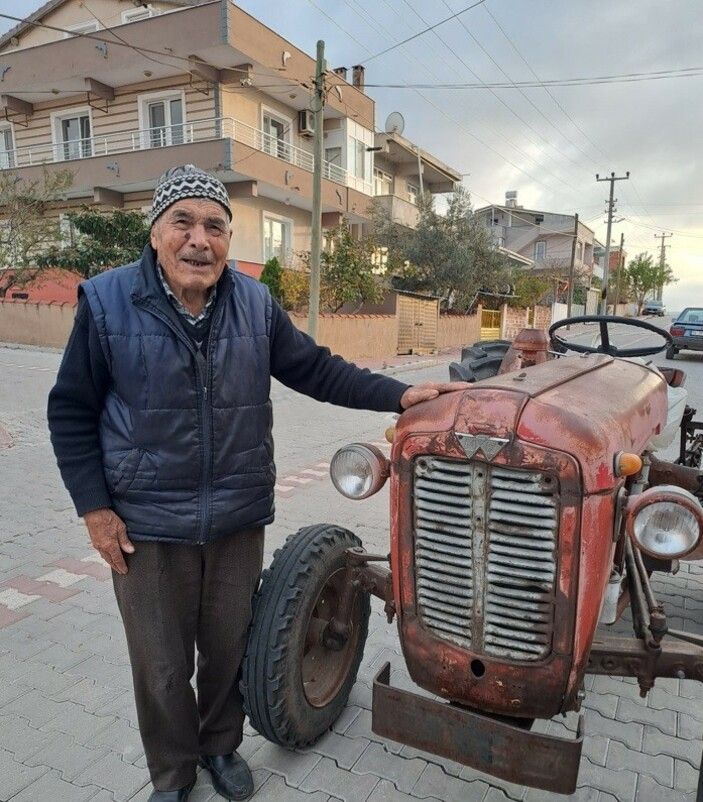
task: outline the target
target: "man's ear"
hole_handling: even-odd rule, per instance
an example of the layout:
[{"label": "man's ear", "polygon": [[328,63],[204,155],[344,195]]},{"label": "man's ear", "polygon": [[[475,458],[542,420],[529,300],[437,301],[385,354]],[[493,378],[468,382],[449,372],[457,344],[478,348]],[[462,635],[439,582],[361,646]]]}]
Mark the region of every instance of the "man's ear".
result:
[{"label": "man's ear", "polygon": [[150,233],[150,243],[154,250],[157,250],[157,243],[158,239],[157,232],[159,223],[155,223],[151,228]]}]

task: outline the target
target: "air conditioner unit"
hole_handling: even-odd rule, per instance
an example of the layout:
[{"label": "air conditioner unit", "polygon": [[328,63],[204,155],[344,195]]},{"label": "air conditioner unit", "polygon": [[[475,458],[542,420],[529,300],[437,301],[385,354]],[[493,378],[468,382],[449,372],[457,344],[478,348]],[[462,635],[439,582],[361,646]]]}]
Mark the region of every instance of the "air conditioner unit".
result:
[{"label": "air conditioner unit", "polygon": [[298,116],[298,133],[302,136],[310,137],[314,136],[314,113],[309,109],[304,109],[299,111]]}]

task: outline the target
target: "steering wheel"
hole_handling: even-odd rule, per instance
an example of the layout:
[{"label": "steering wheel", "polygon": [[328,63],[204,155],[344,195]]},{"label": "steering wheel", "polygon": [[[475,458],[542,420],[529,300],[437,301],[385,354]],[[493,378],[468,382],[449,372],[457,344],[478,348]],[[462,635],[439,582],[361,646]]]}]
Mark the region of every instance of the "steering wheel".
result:
[{"label": "steering wheel", "polygon": [[[637,357],[653,355],[663,350],[673,342],[671,335],[664,330],[648,322],[617,316],[606,316],[591,315],[568,318],[557,322],[550,327],[549,334],[552,345],[579,353],[598,353],[605,354],[615,357]],[[618,324],[646,330],[655,333],[665,341],[663,345],[637,348],[619,348],[611,343],[608,328],[609,324]],[[594,322],[599,324],[601,341],[600,345],[596,346],[584,345],[567,340],[554,333],[565,326]]]}]

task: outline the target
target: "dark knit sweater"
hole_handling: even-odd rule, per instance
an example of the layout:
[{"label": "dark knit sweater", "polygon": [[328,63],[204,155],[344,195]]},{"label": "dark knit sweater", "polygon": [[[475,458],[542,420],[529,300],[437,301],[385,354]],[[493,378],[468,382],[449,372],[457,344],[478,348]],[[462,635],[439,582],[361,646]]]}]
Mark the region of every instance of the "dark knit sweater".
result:
[{"label": "dark knit sweater", "polygon": [[[97,328],[85,297],[81,295],[73,329],[63,357],[56,383],[49,396],[48,417],[51,440],[63,480],[71,496],[79,516],[94,509],[111,506],[111,501],[104,477],[98,425],[104,399],[111,385],[111,376],[99,339]],[[271,375],[287,386],[318,400],[350,408],[380,411],[400,412],[400,398],[409,385],[360,368],[331,353],[295,327],[283,309],[274,300],[272,317],[270,355]]]}]

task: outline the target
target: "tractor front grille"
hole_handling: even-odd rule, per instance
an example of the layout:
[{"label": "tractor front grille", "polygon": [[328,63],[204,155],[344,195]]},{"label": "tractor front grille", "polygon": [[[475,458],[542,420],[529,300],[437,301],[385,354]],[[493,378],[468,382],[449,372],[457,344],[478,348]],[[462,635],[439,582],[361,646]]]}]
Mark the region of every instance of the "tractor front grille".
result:
[{"label": "tractor front grille", "polygon": [[463,462],[427,456],[416,460],[414,486],[415,538],[415,562],[418,610],[425,626],[439,636],[474,651],[511,660],[541,660],[549,654],[552,642],[558,526],[557,482],[543,472],[503,468],[476,461]]}]

